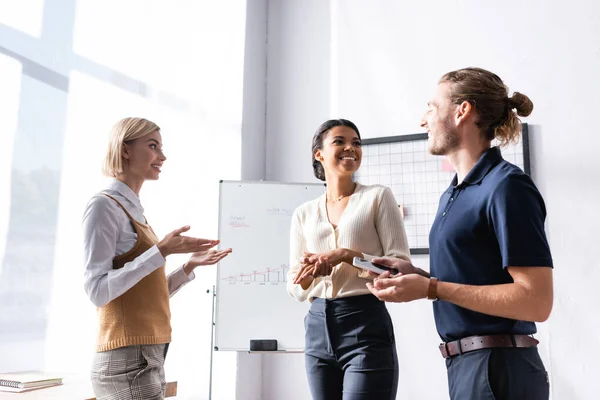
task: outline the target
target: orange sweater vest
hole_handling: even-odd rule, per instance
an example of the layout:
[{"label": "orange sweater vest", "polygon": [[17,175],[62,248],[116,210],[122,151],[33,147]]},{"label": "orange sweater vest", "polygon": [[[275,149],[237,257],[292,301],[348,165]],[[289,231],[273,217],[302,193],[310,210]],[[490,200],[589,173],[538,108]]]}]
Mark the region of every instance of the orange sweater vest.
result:
[{"label": "orange sweater vest", "polygon": [[[101,352],[131,345],[158,344],[171,342],[171,333],[168,283],[165,272],[165,267],[161,266],[144,278],[122,295],[102,307],[98,307],[99,331],[96,351]],[[116,202],[126,213],[134,227],[137,234],[137,240],[133,248],[127,252],[114,258],[113,263],[113,269],[123,268],[124,264],[133,260],[153,246],[159,241],[150,226],[136,221],[129,213],[115,198],[108,196]]]}]

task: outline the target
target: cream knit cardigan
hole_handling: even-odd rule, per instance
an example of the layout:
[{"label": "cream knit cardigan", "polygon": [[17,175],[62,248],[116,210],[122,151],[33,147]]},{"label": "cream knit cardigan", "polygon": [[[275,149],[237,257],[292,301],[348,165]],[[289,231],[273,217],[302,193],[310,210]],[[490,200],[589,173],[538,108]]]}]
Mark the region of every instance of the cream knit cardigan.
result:
[{"label": "cream knit cardigan", "polygon": [[365,259],[381,256],[394,257],[409,260],[409,250],[402,217],[397,203],[390,189],[380,185],[362,185],[357,183],[355,191],[350,197],[336,229],[330,223],[327,215],[325,194],[298,207],[293,214],[290,233],[290,266],[287,278],[287,289],[290,295],[299,301],[311,300],[316,297],[330,299],[369,294],[366,284],[370,278],[368,273],[344,262],[335,266],[331,275],[316,278],[305,291],[299,284],[293,284],[294,278],[300,267],[299,259],[305,251],[316,254],[330,251],[339,248],[346,248],[363,253]]}]

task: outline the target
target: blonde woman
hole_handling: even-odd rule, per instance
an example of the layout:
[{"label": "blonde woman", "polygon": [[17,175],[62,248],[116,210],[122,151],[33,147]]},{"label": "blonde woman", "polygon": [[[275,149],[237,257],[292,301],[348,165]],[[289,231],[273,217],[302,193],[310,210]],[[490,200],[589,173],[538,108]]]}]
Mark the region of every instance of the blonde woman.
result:
[{"label": "blonde woman", "polygon": [[[159,240],[145,218],[139,195],[140,190],[145,180],[157,180],[166,157],[163,152],[160,128],[152,122],[142,118],[125,118],[117,123],[112,129],[103,169],[104,174],[113,178],[105,189],[90,200],[83,215],[84,257],[85,268],[84,287],[91,300],[98,308],[99,327],[96,351],[91,374],[94,393],[97,399],[163,399],[165,389],[164,362],[171,336],[169,297],[194,278],[193,270],[198,266],[215,264],[232,250],[209,250],[220,242],[182,235],[191,228],[187,226],[176,229]],[[183,266],[167,276],[164,267],[166,256],[178,253],[191,253],[191,257]]]}]

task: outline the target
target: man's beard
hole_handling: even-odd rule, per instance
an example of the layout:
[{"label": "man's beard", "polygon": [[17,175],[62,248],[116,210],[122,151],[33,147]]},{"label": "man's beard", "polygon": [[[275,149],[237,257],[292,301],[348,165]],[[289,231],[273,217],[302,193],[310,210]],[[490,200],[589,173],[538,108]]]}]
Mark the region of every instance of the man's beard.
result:
[{"label": "man's beard", "polygon": [[428,146],[428,151],[433,155],[446,155],[457,148],[459,144],[459,138],[455,130],[448,126],[444,126],[442,133],[434,136],[434,141],[432,141],[430,146]]}]

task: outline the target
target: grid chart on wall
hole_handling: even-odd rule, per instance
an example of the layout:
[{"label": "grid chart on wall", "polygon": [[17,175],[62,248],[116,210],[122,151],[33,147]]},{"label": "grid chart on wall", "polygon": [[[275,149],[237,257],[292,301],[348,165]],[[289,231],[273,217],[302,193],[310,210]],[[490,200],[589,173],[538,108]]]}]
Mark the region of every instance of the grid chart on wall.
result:
[{"label": "grid chart on wall", "polygon": [[[355,179],[362,184],[379,184],[387,186],[391,189],[402,211],[411,254],[429,254],[428,240],[430,228],[436,215],[440,196],[449,186],[455,174],[445,157],[430,155],[427,150],[427,133],[369,139],[363,139],[362,144],[363,154],[361,166],[355,175]],[[505,160],[518,166],[527,173],[530,174],[529,153],[529,145],[527,125],[523,123],[523,133],[519,142],[500,149]]]}]

